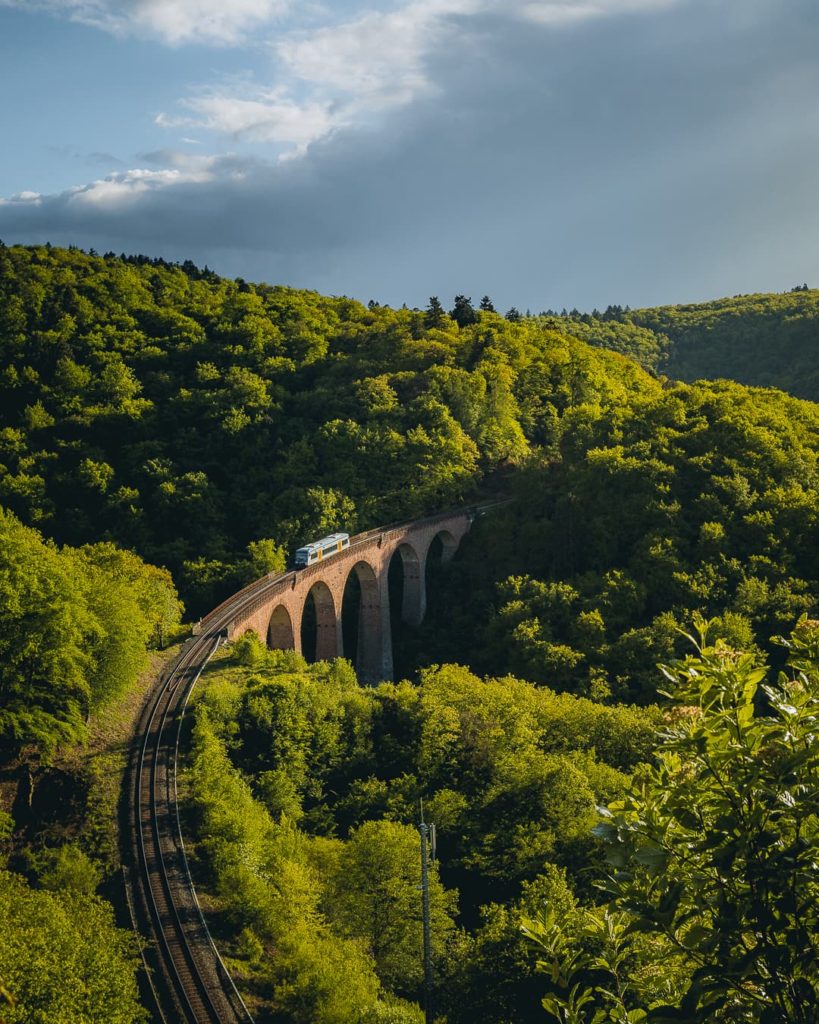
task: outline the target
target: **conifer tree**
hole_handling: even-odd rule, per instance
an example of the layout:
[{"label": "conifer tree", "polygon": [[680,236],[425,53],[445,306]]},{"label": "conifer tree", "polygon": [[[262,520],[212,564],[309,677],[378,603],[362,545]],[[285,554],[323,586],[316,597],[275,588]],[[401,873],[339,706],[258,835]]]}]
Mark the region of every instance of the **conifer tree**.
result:
[{"label": "conifer tree", "polygon": [[458,325],[461,328],[475,324],[479,322],[479,315],[472,305],[471,298],[463,295],[456,295],[454,302],[454,307],[450,312],[450,316]]},{"label": "conifer tree", "polygon": [[446,314],[437,296],[431,296],[425,314],[425,325],[428,328],[441,327],[445,324]]}]

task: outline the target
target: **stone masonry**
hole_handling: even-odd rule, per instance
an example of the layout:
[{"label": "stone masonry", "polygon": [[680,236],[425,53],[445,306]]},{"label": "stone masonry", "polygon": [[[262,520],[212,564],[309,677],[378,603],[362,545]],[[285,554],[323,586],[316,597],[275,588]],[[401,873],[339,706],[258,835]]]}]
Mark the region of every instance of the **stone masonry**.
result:
[{"label": "stone masonry", "polygon": [[388,581],[388,571],[392,557],[398,552],[403,561],[404,583],[401,618],[410,625],[417,626],[423,621],[426,609],[426,565],[430,547],[437,536],[443,543],[442,560],[451,559],[471,524],[471,515],[467,510],[376,530],[351,538],[350,548],[303,569],[288,572],[270,584],[256,601],[250,601],[245,611],[230,623],[227,636],[233,640],[251,628],[273,648],[301,650],[302,617],[308,597],[312,592],[316,613],[316,659],[344,656],[341,615],[344,590],[351,573],[357,574],[361,589],[358,634],[357,672],[361,681],[374,682],[393,678]]}]

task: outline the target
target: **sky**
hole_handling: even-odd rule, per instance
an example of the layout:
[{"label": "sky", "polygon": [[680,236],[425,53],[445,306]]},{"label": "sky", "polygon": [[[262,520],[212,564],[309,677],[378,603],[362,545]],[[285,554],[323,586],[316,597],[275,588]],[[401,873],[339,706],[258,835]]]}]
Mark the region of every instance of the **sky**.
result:
[{"label": "sky", "polygon": [[6,244],[44,242],[194,261],[225,275],[422,308],[434,294],[448,306],[455,294],[489,295],[499,309],[540,310],[686,302],[819,282],[819,4],[810,0],[337,0],[0,0],[0,82],[3,92],[0,168],[0,237]]}]

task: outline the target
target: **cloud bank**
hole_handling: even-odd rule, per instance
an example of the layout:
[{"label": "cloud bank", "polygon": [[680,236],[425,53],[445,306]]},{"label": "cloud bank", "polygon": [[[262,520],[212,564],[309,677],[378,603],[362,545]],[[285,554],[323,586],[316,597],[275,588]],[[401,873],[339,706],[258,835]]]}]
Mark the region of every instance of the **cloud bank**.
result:
[{"label": "cloud bank", "polygon": [[[212,153],[193,158],[172,145],[102,179],[52,195],[21,194],[0,204],[0,238],[62,242],[205,261],[222,272],[398,303],[423,304],[430,294],[489,293],[504,307],[640,304],[784,287],[819,276],[819,215],[812,200],[819,149],[819,114],[813,101],[819,86],[819,14],[808,0],[797,0],[787,20],[772,0],[728,0],[720,6],[698,0],[606,0],[567,2],[511,2],[502,9],[479,0],[416,0],[390,9],[360,12],[331,28],[325,25],[286,33],[271,46],[271,84],[257,87],[249,80],[192,92],[177,113],[162,115],[167,129],[206,134]],[[224,138],[258,145],[257,156],[213,151]]]}]

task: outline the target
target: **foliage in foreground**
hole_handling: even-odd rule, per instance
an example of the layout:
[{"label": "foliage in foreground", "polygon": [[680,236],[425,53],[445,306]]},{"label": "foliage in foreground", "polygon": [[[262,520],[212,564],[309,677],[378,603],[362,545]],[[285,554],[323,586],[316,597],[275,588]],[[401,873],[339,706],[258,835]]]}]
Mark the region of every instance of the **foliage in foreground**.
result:
[{"label": "foliage in foreground", "polygon": [[527,932],[540,948],[541,964],[556,988],[543,1002],[552,1017],[566,1024],[732,1021],[766,1024],[811,1024],[819,1018],[819,882],[815,871],[819,853],[819,750],[815,741],[819,716],[819,622],[802,618],[788,642],[790,671],[773,682],[757,657],[709,638],[709,624],[700,622],[699,652],[665,669],[677,708],[669,727],[662,735],[657,764],[639,769],[626,796],[609,804],[595,832],[608,844],[612,876],[603,885],[604,905],[566,918],[555,906],[528,922]]},{"label": "foliage in foreground", "polygon": [[197,703],[190,778],[199,857],[222,909],[220,921],[247,984],[274,1021],[343,1023],[371,1020],[386,998],[406,1000],[396,1020],[416,1020],[422,983],[418,821],[419,799],[438,826],[440,859],[432,873],[431,905],[438,1007],[452,1024],[528,1020],[542,987],[518,931],[521,913],[537,906],[547,893],[571,903],[570,881],[579,884],[598,857],[599,842],[591,835],[595,804],[623,792],[631,768],[650,754],[656,711],[606,707],[509,678],[481,680],[456,665],[426,670],[418,687],[405,683],[361,687],[346,661],[308,665],[293,652],[269,652],[250,634],[237,643]]},{"label": "foliage in foreground", "polygon": [[141,1024],[148,1016],[140,1006],[135,975],[138,957],[134,935],[114,927],[112,909],[100,899],[67,890],[56,892],[31,890],[19,876],[0,870],[0,1020],[7,1024]]}]

